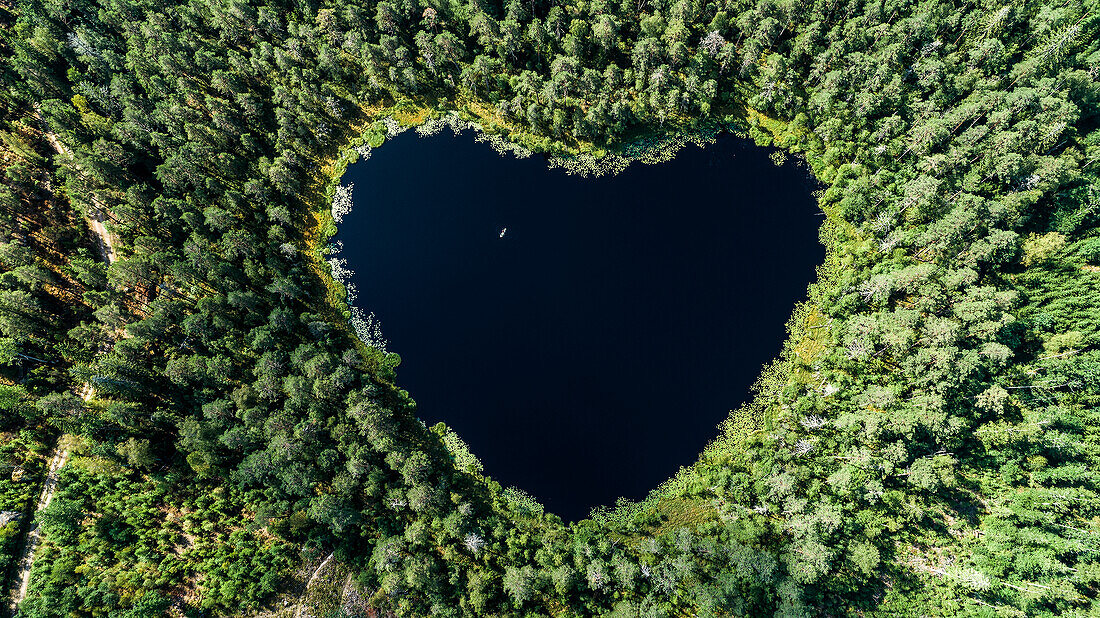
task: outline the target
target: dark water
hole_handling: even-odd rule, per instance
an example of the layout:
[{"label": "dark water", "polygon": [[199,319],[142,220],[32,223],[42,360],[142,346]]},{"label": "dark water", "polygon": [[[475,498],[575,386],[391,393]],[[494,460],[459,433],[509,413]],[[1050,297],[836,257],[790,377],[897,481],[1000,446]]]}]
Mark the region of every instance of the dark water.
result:
[{"label": "dark water", "polygon": [[343,182],[354,182],[355,209],[343,222],[338,236],[359,290],[358,305],[378,316],[390,349],[403,357],[397,381],[418,403],[419,415],[430,425],[441,420],[457,430],[496,481],[524,489],[566,520],[584,517],[592,506],[611,503],[620,495],[636,500],[695,458],[730,411],[744,401],[763,364],[779,354],[784,325],[824,255],[816,235],[821,218],[811,197],[813,181],[791,162],[778,169],[752,143],[727,136],[704,150],[689,146],[672,161],[658,166],[633,165],[615,178],[585,179],[549,169],[542,158],[503,158],[469,134],[421,139],[411,132],[394,138],[350,169]]}]

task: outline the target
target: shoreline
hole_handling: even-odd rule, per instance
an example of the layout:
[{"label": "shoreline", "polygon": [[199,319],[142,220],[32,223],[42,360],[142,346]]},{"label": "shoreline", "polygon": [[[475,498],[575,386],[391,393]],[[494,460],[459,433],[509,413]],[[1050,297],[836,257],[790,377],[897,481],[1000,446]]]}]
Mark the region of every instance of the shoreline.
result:
[{"label": "shoreline", "polygon": [[[389,107],[362,109],[375,112],[354,128],[354,134],[327,165],[323,166],[323,197],[311,203],[314,222],[305,235],[312,267],[321,279],[327,291],[326,308],[342,316],[341,321],[369,359],[373,355],[379,364],[392,353],[371,346],[359,336],[354,320],[369,313],[354,305],[353,271],[340,265],[340,272],[335,272],[332,240],[338,232],[332,203],[349,166],[357,163],[374,148],[384,146],[384,141],[411,129],[427,137],[447,128],[457,133],[472,129],[502,156],[545,155],[550,168],[559,167],[569,174],[588,175],[619,174],[632,164],[656,165],[669,160],[690,143],[704,148],[724,133],[752,140],[757,148],[772,146],[780,131],[788,125],[747,108],[743,123],[705,123],[705,129],[683,130],[625,144],[619,152],[580,153],[571,160],[532,150],[499,134],[488,132],[474,120],[462,117],[461,112],[449,111],[434,118],[424,106],[409,114],[399,103]],[[762,367],[748,401],[730,413],[700,450],[695,462],[679,469],[651,490],[645,499],[633,503],[620,497],[615,506],[593,505],[589,517],[574,524],[593,520],[608,525],[644,511],[660,510],[661,502],[679,499],[695,471],[709,460],[738,447],[745,440],[773,424],[778,414],[765,401],[767,393],[775,391],[796,376],[796,360],[808,364],[823,349],[812,335],[819,297],[838,268],[836,244],[823,241],[826,259],[815,266],[816,278],[807,283],[807,297],[794,305],[786,326],[787,334],[780,354]],[[790,153],[804,156],[808,173],[821,185],[827,184],[815,173],[808,153]],[[818,230],[838,224],[835,214],[823,211],[824,218]],[[766,130],[771,144],[762,144],[757,132]],[[491,481],[491,476],[479,472],[479,481]],[[817,205],[821,208],[820,194],[815,194]],[[776,146],[789,153],[789,146]]]}]

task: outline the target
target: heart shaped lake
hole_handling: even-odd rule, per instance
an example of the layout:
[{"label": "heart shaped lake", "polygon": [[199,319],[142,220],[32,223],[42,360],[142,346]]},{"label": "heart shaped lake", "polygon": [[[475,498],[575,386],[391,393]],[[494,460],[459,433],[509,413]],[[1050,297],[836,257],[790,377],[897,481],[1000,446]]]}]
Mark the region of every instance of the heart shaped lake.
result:
[{"label": "heart shaped lake", "polygon": [[356,304],[377,316],[390,350],[403,356],[396,381],[417,401],[419,414],[429,425],[442,420],[457,431],[496,481],[523,489],[566,520],[580,519],[594,506],[612,503],[619,495],[638,500],[683,465],[691,464],[730,411],[744,402],[763,365],[780,353],[786,322],[825,254],[816,234],[822,218],[810,193],[816,186],[806,171],[790,162],[778,168],[751,142],[727,136],[704,149],[688,146],[671,161],[658,165],[633,164],[615,177],[583,178],[550,168],[543,157],[502,157],[469,132],[422,138],[407,131],[348,169],[343,183],[354,182],[354,209],[341,223],[337,236],[359,292]]}]

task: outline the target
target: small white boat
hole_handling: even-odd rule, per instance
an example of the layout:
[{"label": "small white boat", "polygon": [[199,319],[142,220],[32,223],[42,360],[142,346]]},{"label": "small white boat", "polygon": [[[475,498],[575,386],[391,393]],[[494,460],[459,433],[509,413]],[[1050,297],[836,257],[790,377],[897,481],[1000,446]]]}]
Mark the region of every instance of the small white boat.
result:
[{"label": "small white boat", "polygon": [[502,238],[505,236],[507,230],[506,226],[505,228],[502,228],[500,232],[499,237]]}]

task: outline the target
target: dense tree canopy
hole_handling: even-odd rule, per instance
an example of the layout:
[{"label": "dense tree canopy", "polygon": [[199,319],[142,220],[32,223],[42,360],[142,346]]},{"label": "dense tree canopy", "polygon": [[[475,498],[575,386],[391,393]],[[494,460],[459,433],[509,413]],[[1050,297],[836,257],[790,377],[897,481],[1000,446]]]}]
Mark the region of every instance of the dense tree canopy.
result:
[{"label": "dense tree canopy", "polygon": [[[506,2],[205,0],[26,0],[1,8],[3,183],[0,187],[0,398],[3,463],[32,471],[9,482],[0,473],[0,511],[30,513],[44,447],[63,432],[80,444],[51,506],[38,515],[45,536],[19,616],[237,613],[303,597],[301,568],[334,556],[361,604],[403,615],[800,615],[880,612],[884,615],[1089,615],[1100,611],[1100,432],[1100,236],[1097,232],[1100,76],[1100,8],[1095,1],[985,3],[939,0],[510,0]],[[765,371],[752,404],[734,414],[698,461],[646,500],[567,526],[519,491],[501,491],[448,427],[424,428],[395,374],[400,358],[355,332],[344,292],[324,259],[334,181],[351,154],[379,146],[398,126],[459,117],[527,148],[587,160],[636,154],[654,138],[729,129],[801,155],[824,184],[822,240],[830,252],[806,303],[795,311],[784,356]],[[14,532],[0,523],[0,545],[11,581]],[[111,246],[101,246],[84,221],[104,222]]]}]

